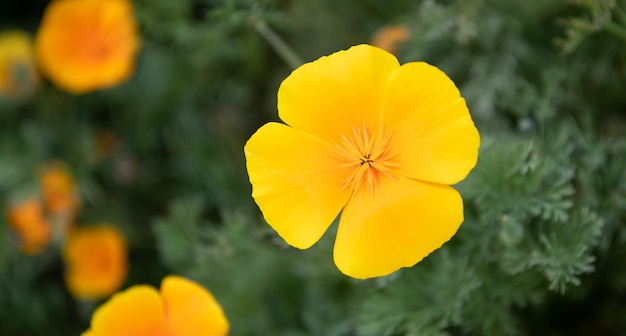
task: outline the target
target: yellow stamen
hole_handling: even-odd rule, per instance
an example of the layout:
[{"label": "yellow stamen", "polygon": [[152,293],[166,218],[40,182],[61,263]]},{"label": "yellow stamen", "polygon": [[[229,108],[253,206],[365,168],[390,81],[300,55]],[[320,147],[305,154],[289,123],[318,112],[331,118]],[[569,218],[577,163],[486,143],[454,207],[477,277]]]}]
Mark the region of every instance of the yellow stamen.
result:
[{"label": "yellow stamen", "polygon": [[374,194],[377,188],[378,182],[383,176],[390,179],[395,178],[394,170],[398,168],[397,164],[393,162],[394,157],[397,155],[393,153],[391,146],[392,132],[386,132],[381,128],[374,136],[367,126],[355,127],[349,135],[342,134],[339,141],[335,144],[336,152],[334,156],[341,162],[340,168],[350,168],[349,175],[341,182],[344,189],[348,188],[355,192],[359,191],[364,184],[370,194]]}]

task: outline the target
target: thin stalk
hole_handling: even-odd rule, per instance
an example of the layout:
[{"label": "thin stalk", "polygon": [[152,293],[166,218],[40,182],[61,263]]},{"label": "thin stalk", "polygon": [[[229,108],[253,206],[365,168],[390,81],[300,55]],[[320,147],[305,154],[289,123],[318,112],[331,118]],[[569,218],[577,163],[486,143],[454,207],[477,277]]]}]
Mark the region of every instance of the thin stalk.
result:
[{"label": "thin stalk", "polygon": [[264,38],[289,66],[294,70],[304,63],[301,59],[285,41],[264,21],[252,15],[248,20],[250,25]]},{"label": "thin stalk", "polygon": [[621,24],[626,25],[626,11],[621,7],[619,3],[616,3],[614,8],[614,12],[617,16],[617,18],[620,22]]},{"label": "thin stalk", "polygon": [[603,26],[604,30],[620,38],[625,42],[626,42],[626,28],[617,24],[614,22],[608,22]]}]

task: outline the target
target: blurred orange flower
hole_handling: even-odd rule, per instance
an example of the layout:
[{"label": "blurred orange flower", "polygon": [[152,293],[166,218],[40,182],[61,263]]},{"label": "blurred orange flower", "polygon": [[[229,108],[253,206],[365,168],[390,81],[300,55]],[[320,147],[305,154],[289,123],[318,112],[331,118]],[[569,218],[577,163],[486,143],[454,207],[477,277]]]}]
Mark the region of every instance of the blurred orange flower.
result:
[{"label": "blurred orange flower", "polygon": [[91,320],[91,329],[83,333],[82,336],[216,336],[228,335],[229,330],[229,324],[220,305],[210,292],[197,283],[178,276],[167,276],[162,281],[160,293],[153,286],[143,285],[137,285],[115,295],[108,301],[96,310]]},{"label": "blurred orange flower", "polygon": [[55,162],[41,167],[40,184],[46,207],[50,213],[57,215],[61,214],[72,218],[77,211],[80,205],[80,201],[74,179],[69,170],[62,162]]},{"label": "blurred orange flower", "polygon": [[42,202],[34,197],[10,208],[8,214],[8,220],[10,225],[20,238],[20,249],[25,254],[35,254],[41,252],[47,245],[50,241],[52,236],[52,227],[45,217]]},{"label": "blurred orange flower", "polygon": [[114,86],[128,79],[134,71],[134,59],[139,47],[139,40],[136,23],[134,20],[132,3],[127,0],[53,0],[47,7],[35,41],[36,56],[42,71],[55,85],[70,92],[78,94]]},{"label": "blurred orange flower", "polygon": [[402,43],[406,41],[410,37],[409,31],[407,27],[403,25],[398,25],[396,26],[384,26],[375,32],[373,35],[371,42],[372,45],[380,48],[394,54],[398,51]]},{"label": "blurred orange flower", "polygon": [[82,299],[96,299],[111,295],[121,287],[126,277],[128,269],[127,260],[127,247],[125,239],[118,229],[111,225],[101,225],[97,226],[77,228],[70,232],[63,248],[63,258],[66,265],[66,271],[65,276],[66,284],[70,292],[74,297]]},{"label": "blurred orange flower", "polygon": [[14,31],[8,31],[0,34],[0,97],[6,96],[16,100],[22,100],[27,98],[36,90],[39,80],[34,58],[31,37],[25,32],[16,30]]}]

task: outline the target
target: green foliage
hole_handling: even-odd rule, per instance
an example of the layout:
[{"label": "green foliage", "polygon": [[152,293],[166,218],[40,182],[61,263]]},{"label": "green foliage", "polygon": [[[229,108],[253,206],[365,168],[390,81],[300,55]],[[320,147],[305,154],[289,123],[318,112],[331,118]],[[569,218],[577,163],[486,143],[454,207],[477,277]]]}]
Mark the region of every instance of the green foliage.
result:
[{"label": "green foliage", "polygon": [[565,53],[569,53],[576,49],[581,42],[586,38],[590,38],[593,34],[602,31],[612,34],[626,42],[626,13],[623,8],[624,4],[614,0],[588,0],[584,1],[577,1],[586,9],[584,17],[569,17],[562,20],[562,23],[565,28],[565,36],[556,41]]},{"label": "green foliage", "polygon": [[[64,93],[46,81],[29,102],[0,101],[0,193],[4,214],[0,224],[0,335],[77,335],[87,327],[94,307],[71,298],[64,286],[59,240],[37,256],[22,256],[5,214],[10,204],[39,193],[36,174],[40,166],[57,159],[66,163],[77,181],[83,205],[75,223],[111,222],[120,227],[129,241],[131,270],[124,287],[140,283],[158,285],[164,274],[182,274],[207,286],[222,305],[235,335],[617,335],[626,333],[624,294],[626,290],[626,126],[624,84],[626,80],[626,2],[622,0],[572,1],[475,0],[469,1],[350,0],[346,1],[235,0],[143,1],[134,2],[143,44],[132,79],[117,87],[80,96]],[[385,24],[401,24],[409,28],[410,36],[397,54],[402,63],[421,59],[440,67],[458,84],[482,136],[478,166],[457,187],[465,202],[465,221],[453,239],[417,265],[384,278],[363,281],[347,278],[333,266],[332,249],[336,223],[313,249],[301,251],[286,245],[265,222],[251,198],[242,147],[251,133],[267,120],[276,120],[276,91],[291,69],[281,52],[258,29],[260,21],[305,61],[369,40],[373,32]],[[34,33],[45,4],[35,2],[21,6],[0,4],[0,24],[3,29],[20,20]],[[113,143],[103,151],[100,134],[112,133]]]},{"label": "green foliage", "polygon": [[252,221],[245,212],[234,210],[222,214],[221,226],[216,227],[206,216],[206,203],[196,196],[174,201],[167,218],[157,219],[153,225],[162,260],[173,273],[183,274],[206,284],[214,293],[217,299],[222,303],[232,325],[232,334],[311,335],[345,335],[351,326],[346,319],[353,293],[349,280],[339,274],[333,267],[330,254],[331,242],[327,240],[318,243],[316,254],[295,251],[277,239],[268,227],[259,225],[258,220]]},{"label": "green foliage", "polygon": [[[530,142],[512,139],[506,142],[498,142],[483,145],[482,164],[475,170],[474,176],[461,186],[466,195],[473,199],[480,214],[478,221],[487,228],[500,229],[491,233],[492,243],[499,241],[500,265],[509,273],[513,275],[533,267],[538,267],[550,281],[550,289],[557,289],[564,293],[567,283],[579,284],[578,275],[592,271],[592,249],[598,242],[602,227],[602,220],[583,204],[574,206],[574,190],[575,166],[571,159],[575,142],[571,139],[561,136],[553,140],[557,142],[558,152],[542,153]],[[483,239],[483,244],[490,244]],[[479,247],[485,250],[485,245]]]},{"label": "green foliage", "polygon": [[[473,294],[481,285],[480,280],[469,265],[465,258],[454,260],[446,250],[433,253],[418,269],[406,270],[400,273],[398,278],[384,282],[383,287],[370,290],[369,297],[363,306],[358,325],[359,335],[446,335],[445,329],[451,326],[458,326],[462,320],[461,312],[464,306]],[[413,295],[407,296],[407,292]]]}]

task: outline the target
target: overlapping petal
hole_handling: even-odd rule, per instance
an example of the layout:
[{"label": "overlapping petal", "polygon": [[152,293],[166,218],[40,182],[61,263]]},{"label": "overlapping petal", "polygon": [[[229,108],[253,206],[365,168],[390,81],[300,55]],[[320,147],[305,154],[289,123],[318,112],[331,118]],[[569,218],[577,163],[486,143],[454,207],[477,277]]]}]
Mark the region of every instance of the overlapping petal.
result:
[{"label": "overlapping petal", "polygon": [[347,50],[338,52],[303,65],[291,73],[282,83],[278,92],[278,107],[279,117],[290,126],[305,131],[332,142],[337,141],[341,134],[350,133],[355,126],[365,125],[377,130],[386,85],[391,75],[399,66],[397,59],[384,50],[365,45],[358,45]]},{"label": "overlapping petal", "polygon": [[458,192],[449,186],[426,183],[401,177],[394,180],[382,180],[374,196],[368,193],[358,193],[351,199],[342,212],[334,249],[334,259],[337,266],[343,273],[356,278],[368,278],[387,275],[403,267],[411,267],[450,239],[458,229],[463,220],[463,207],[462,200]]},{"label": "overlapping petal", "polygon": [[267,221],[287,243],[298,248],[308,248],[319,240],[350,197],[350,191],[342,188],[342,181],[345,175],[338,166],[338,162],[329,154],[333,152],[332,145],[321,139],[304,132],[279,123],[268,123],[260,128],[247,142],[245,150],[250,181],[253,187],[252,195]]},{"label": "overlapping petal", "polygon": [[198,284],[181,277],[175,276],[168,276],[163,279],[161,286],[161,295],[165,305],[167,323],[172,335],[199,336],[217,336],[226,335],[229,330],[229,324],[223,312],[221,307],[210,292]]},{"label": "overlapping petal", "polygon": [[168,331],[165,319],[165,310],[162,299],[157,291],[153,287],[144,285],[138,285],[115,295],[95,312],[92,320],[91,329],[82,334],[82,336],[171,336]]},{"label": "overlapping petal", "polygon": [[439,69],[424,62],[415,62],[402,65],[393,75],[389,83],[383,109],[383,118],[385,122],[385,128],[393,132],[394,151],[398,154],[395,161],[406,176],[425,181],[447,184],[454,184],[463,179],[476,164],[480,140],[478,132],[472,120],[465,102],[452,80]]}]

